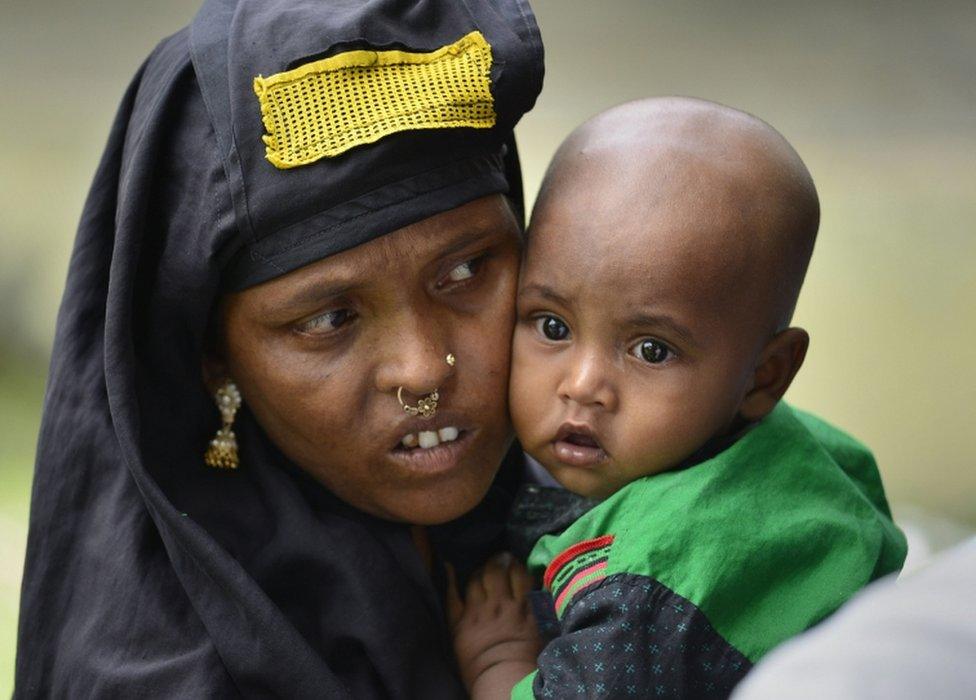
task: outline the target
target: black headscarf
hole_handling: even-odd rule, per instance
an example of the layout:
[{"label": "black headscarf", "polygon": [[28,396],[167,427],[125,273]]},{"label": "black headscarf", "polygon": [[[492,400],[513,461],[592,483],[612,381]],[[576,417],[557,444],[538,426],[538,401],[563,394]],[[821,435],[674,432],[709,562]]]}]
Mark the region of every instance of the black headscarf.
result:
[{"label": "black headscarf", "polygon": [[[347,506],[281,456],[244,408],[235,424],[243,468],[230,473],[204,467],[203,451],[220,421],[200,376],[209,313],[222,290],[247,287],[486,194],[504,192],[521,207],[521,187],[511,129],[542,87],[542,48],[531,11],[523,0],[338,1],[208,0],[190,27],[163,41],[140,69],[123,99],[82,215],[59,317],[39,442],[21,606],[15,697],[456,697],[464,695],[453,664],[440,598],[404,526],[375,519]],[[251,81],[346,51],[361,49],[430,52],[478,30],[492,47],[491,90],[497,120],[493,128],[410,129],[294,169],[280,170],[266,161],[261,114]],[[492,551],[518,474],[512,458],[478,509],[433,533],[440,554],[465,569]]]}]

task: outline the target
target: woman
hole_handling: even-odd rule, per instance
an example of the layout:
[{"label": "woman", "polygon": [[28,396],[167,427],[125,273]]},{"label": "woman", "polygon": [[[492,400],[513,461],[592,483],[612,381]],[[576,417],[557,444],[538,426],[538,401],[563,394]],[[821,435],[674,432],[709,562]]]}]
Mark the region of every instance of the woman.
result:
[{"label": "woman", "polygon": [[124,98],[82,217],[59,321],[39,446],[22,602],[15,696],[462,697],[441,606],[440,560],[451,561],[462,575],[492,552],[518,470],[517,460],[502,460],[512,441],[505,400],[521,209],[520,181],[510,131],[542,86],[541,42],[529,8],[520,0],[332,3],[208,0],[189,28],[163,41],[145,63]]}]

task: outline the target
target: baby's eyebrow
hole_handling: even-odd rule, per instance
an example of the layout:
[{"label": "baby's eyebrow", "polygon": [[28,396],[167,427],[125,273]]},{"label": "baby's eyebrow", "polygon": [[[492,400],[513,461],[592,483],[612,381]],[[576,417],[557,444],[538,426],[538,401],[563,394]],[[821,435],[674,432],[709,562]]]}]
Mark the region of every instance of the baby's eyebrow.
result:
[{"label": "baby's eyebrow", "polygon": [[669,315],[646,312],[638,312],[627,318],[626,323],[629,326],[638,328],[655,327],[668,329],[687,343],[691,345],[698,345],[694,336],[688,328]]},{"label": "baby's eyebrow", "polygon": [[520,294],[537,294],[548,300],[552,301],[564,307],[572,306],[569,300],[558,293],[549,286],[539,283],[533,283],[525,286],[520,289]]}]

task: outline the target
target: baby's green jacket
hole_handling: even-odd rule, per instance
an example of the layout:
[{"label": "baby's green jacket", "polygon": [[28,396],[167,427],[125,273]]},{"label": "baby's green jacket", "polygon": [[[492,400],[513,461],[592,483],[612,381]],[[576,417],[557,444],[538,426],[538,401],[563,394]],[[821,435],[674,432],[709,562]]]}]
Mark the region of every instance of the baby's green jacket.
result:
[{"label": "baby's green jacket", "polygon": [[538,670],[521,681],[512,692],[513,698],[726,697],[751,666],[773,647],[821,621],[872,580],[900,569],[906,554],[905,537],[893,523],[873,456],[862,444],[815,417],[782,404],[720,454],[686,469],[640,478],[597,505],[558,536],[542,536],[528,557],[532,573],[542,576],[561,630],[539,657]]}]

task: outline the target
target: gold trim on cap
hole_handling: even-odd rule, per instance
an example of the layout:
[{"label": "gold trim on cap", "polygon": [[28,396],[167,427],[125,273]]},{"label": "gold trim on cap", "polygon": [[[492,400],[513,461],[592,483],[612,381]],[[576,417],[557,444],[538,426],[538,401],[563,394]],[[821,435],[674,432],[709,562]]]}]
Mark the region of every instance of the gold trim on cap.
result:
[{"label": "gold trim on cap", "polygon": [[266,157],[275,167],[283,169],[309,164],[325,157],[337,156],[356,146],[372,143],[386,136],[406,130],[467,127],[484,129],[494,127],[496,117],[490,88],[491,48],[480,32],[474,31],[452,44],[428,53],[418,53],[395,50],[380,51],[358,50],[345,52],[267,77],[257,76],[253,87],[259,99],[265,131]]}]

